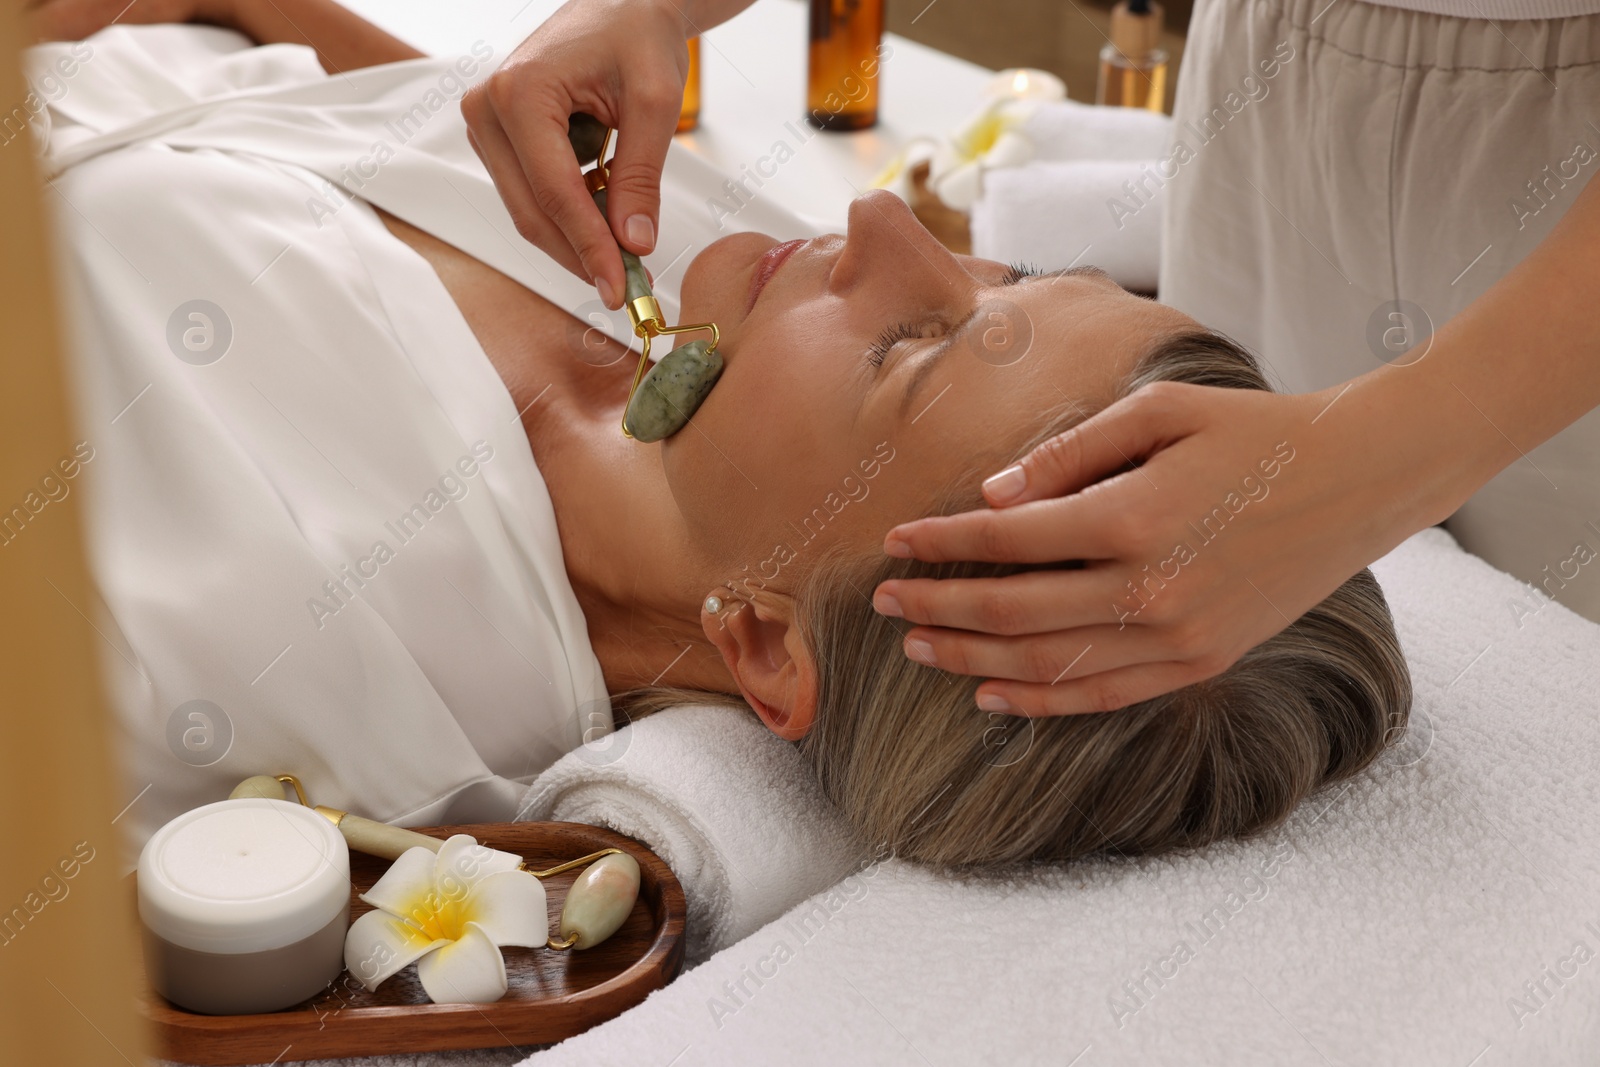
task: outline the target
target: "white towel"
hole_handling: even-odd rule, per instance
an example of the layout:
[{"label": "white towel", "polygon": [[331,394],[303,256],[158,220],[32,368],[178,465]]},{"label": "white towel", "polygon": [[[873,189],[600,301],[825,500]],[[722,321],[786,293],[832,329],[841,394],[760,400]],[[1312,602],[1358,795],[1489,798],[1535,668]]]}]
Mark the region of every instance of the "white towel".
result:
[{"label": "white towel", "polygon": [[[997,884],[943,879],[894,860],[864,870],[698,967],[623,1016],[532,1058],[533,1067],[680,1062],[700,1065],[877,1064],[1194,1064],[1593,1067],[1600,1044],[1600,731],[1600,629],[1457,548],[1445,532],[1429,529],[1374,566],[1391,604],[1417,690],[1412,736],[1364,773],[1303,805],[1285,825],[1257,839],[1147,860],[1088,860],[1036,881]],[[758,810],[768,794],[756,791],[744,803]]]},{"label": "white towel", "polygon": [[1172,124],[1169,116],[1138,108],[1095,106],[1072,101],[1041,104],[1021,125],[1020,132],[1034,142],[1034,161],[1081,161],[1136,162],[1156,159],[1166,155]]},{"label": "white towel", "polygon": [[1024,165],[985,171],[983,194],[974,204],[971,216],[972,251],[977,256],[1002,262],[1022,262],[1047,271],[1082,264],[1098,265],[1126,288],[1145,291],[1155,290],[1160,263],[1161,231],[1160,172],[1156,161],[1035,161]]},{"label": "white towel", "polygon": [[1099,266],[1126,288],[1154,292],[1160,265],[1161,188],[1173,171],[1162,169],[1171,134],[1171,118],[1142,109],[1095,106],[1065,101],[1040,104],[1016,130],[1034,146],[1028,163],[984,170],[981,195],[971,209],[972,254],[1003,262],[1021,262],[1048,271],[1082,263]]},{"label": "white towel", "polygon": [[806,898],[834,884],[866,860],[866,852],[839,813],[829,804],[793,746],[775,736],[750,712],[715,706],[685,706],[660,712],[572,752],[540,775],[530,786],[520,818],[547,821],[570,821],[604,826],[642,841],[665,860],[684,886],[688,907],[686,958],[691,965],[752,933]]}]

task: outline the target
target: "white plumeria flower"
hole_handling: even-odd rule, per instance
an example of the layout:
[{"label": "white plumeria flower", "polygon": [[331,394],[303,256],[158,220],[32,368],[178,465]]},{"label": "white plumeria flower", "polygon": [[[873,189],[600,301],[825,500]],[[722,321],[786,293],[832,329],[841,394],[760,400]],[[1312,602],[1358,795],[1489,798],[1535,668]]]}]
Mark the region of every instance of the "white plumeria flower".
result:
[{"label": "white plumeria flower", "polygon": [[421,845],[405,851],[361,899],[375,908],[352,922],[345,941],[345,967],[370,991],[412,962],[418,962],[418,976],[428,997],[436,1003],[486,1003],[500,999],[508,986],[501,946],[539,947],[547,943],[548,925],[544,887],[530,872],[517,869],[522,861],[516,855],[487,848],[466,834],[449,837],[436,854]]},{"label": "white plumeria flower", "polygon": [[929,138],[917,138],[912,141],[884,167],[871,183],[873,187],[889,190],[908,203],[912,202],[914,191],[914,172],[919,165],[931,162],[937,150],[936,142]]},{"label": "white plumeria flower", "polygon": [[928,184],[942,202],[953,209],[968,211],[981,194],[983,172],[988,169],[1020,165],[1033,157],[1035,145],[1019,129],[1038,107],[1036,101],[1011,98],[1000,98],[987,103],[970,119],[940,143],[931,163]]}]

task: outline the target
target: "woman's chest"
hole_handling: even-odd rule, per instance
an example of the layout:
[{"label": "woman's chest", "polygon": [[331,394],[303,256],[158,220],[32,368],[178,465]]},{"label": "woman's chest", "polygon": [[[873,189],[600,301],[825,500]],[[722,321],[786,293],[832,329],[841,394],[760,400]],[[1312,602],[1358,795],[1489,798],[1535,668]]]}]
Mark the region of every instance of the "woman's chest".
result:
[{"label": "woman's chest", "polygon": [[517,282],[454,247],[385,212],[378,211],[388,229],[430,263],[512,397],[536,457],[542,463],[578,439],[593,435],[598,427],[621,418],[633,365],[628,349],[588,323],[578,319]]}]

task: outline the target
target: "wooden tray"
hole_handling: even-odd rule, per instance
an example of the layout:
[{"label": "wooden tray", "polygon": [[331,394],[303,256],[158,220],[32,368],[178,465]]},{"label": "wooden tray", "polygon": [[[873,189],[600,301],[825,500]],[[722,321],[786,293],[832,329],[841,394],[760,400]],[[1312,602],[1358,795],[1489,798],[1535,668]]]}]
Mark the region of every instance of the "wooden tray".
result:
[{"label": "wooden tray", "polygon": [[[346,972],[314,999],[276,1013],[225,1016],[190,1013],[147,989],[139,1001],[143,1015],[155,1028],[159,1053],[168,1059],[190,1064],[223,1065],[278,1063],[307,1059],[554,1043],[621,1013],[676,977],[683,963],[686,906],[682,888],[665,863],[637,841],[605,829],[578,823],[524,823],[417,828],[422,833],[441,838],[464,832],[490,847],[518,854],[540,868],[608,847],[622,848],[638,860],[641,870],[640,898],[623,926],[604,943],[585,951],[503,948],[510,989],[501,1000],[488,1004],[432,1004],[422,990],[414,964],[390,978],[371,994]],[[388,867],[388,861],[352,852],[352,920],[371,908],[355,896],[369,888]],[[581,872],[576,870],[543,880],[553,929],[568,889]]]}]

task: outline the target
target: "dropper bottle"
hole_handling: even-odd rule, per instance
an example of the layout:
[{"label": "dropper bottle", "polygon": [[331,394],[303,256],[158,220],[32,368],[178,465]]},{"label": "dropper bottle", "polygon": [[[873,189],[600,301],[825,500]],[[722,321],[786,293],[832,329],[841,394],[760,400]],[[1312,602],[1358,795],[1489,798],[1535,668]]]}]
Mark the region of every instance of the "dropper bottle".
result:
[{"label": "dropper bottle", "polygon": [[1101,49],[1096,101],[1099,105],[1137,107],[1157,112],[1165,111],[1165,90],[1168,66],[1168,53],[1159,46],[1163,22],[1163,8],[1154,0],[1121,0],[1112,8],[1110,24],[1110,42]]},{"label": "dropper bottle", "polygon": [[697,35],[687,40],[689,64],[681,106],[679,119],[675,132],[680,134],[695,130],[699,123],[701,96],[700,39]]}]

